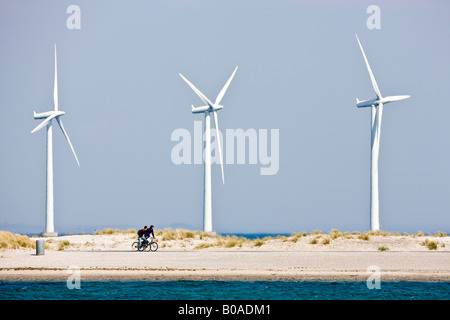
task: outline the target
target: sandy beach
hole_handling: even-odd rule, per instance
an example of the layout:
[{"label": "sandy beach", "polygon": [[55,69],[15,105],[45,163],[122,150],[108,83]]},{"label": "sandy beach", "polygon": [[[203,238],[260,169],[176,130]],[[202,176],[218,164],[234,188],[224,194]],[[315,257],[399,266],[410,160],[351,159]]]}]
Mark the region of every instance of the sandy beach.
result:
[{"label": "sandy beach", "polygon": [[[380,270],[380,279],[387,281],[450,281],[450,236],[371,235],[366,238],[362,235],[324,234],[294,235],[290,237],[282,237],[252,240],[246,240],[234,237],[210,237],[203,234],[184,231],[184,235],[157,234],[159,249],[155,252],[133,252],[130,245],[138,238],[132,233],[120,233],[89,235],[71,235],[46,239],[45,255],[36,255],[35,248],[15,249],[3,249],[0,253],[0,280],[24,280],[28,281],[49,280],[67,280],[74,270],[80,270],[81,281],[98,280],[312,280],[335,281],[364,281],[368,279],[374,266]],[[41,238],[30,238],[33,242]],[[429,246],[432,241],[436,246]]]}]

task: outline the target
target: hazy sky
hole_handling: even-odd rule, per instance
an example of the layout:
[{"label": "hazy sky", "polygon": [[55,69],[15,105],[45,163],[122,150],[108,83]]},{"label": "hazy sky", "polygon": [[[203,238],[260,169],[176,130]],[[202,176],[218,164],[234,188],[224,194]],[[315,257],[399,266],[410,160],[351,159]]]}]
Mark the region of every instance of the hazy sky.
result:
[{"label": "hazy sky", "polygon": [[[54,121],[55,230],[61,232],[76,232],[105,227],[180,226],[202,229],[203,164],[175,165],[170,157],[176,142],[170,141],[173,131],[184,127],[194,134],[194,121],[203,120],[202,114],[191,114],[190,104],[201,106],[201,101],[177,74],[182,73],[213,101],[236,66],[238,70],[222,102],[224,109],[218,112],[220,129],[279,129],[279,172],[275,175],[260,175],[261,164],[225,164],[225,186],[221,181],[220,165],[212,167],[213,227],[217,232],[290,232],[338,229],[342,231],[369,230],[370,109],[356,109],[355,98],[368,99],[375,97],[355,35],[359,36],[383,95],[411,94],[410,99],[390,104],[384,108],[380,153],[380,223],[383,230],[405,232],[450,232],[450,134],[448,129],[450,70],[450,3],[443,1],[343,1],[338,5],[328,1],[195,0],[149,1],[22,1],[0,0],[0,143],[1,149],[0,226],[25,232],[43,231],[45,209],[46,129],[30,134],[41,120],[33,120],[33,111],[44,112],[53,109],[54,43],[58,52],[59,106],[66,114],[62,119],[80,160],[78,167],[67,143]],[[365,11],[374,3],[381,9],[381,29],[370,30],[365,22],[371,15]],[[75,4],[81,9],[80,29],[67,29],[68,7]]]}]

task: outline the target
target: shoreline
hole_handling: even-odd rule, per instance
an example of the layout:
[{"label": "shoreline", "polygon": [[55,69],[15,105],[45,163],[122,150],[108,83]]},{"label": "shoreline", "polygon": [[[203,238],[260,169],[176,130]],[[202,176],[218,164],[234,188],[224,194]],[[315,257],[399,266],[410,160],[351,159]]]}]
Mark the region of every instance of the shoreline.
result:
[{"label": "shoreline", "polygon": [[[242,270],[184,270],[180,269],[174,270],[149,270],[139,269],[131,270],[109,269],[79,269],[80,282],[87,281],[301,281],[322,281],[326,282],[343,281],[356,282],[367,281],[371,274],[364,271],[343,271],[329,270],[313,271],[293,272],[281,270],[254,270],[250,271]],[[47,281],[67,281],[70,275],[74,273],[73,270],[63,269],[9,269],[7,270],[0,270],[0,281],[28,281],[32,282]],[[450,272],[432,272],[387,270],[380,273],[380,281],[435,282],[450,282]]]}]

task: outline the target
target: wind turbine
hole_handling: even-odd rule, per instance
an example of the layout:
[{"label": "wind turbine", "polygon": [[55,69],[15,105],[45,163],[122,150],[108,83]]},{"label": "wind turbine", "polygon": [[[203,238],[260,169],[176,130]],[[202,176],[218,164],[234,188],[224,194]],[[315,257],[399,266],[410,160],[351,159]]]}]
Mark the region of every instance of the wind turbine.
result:
[{"label": "wind turbine", "polygon": [[237,66],[234,71],[218,95],[214,103],[213,103],[202,93],[188,80],[180,73],[181,77],[201,99],[205,105],[200,107],[195,107],[191,105],[192,109],[192,113],[205,113],[205,140],[204,163],[204,204],[203,208],[204,226],[204,232],[212,232],[212,208],[211,185],[211,142],[210,119],[210,113],[213,113],[216,132],[216,138],[218,145],[221,168],[222,180],[224,185],[224,181],[223,160],[219,132],[217,111],[223,108],[223,107],[220,103],[238,68]]},{"label": "wind turbine", "polygon": [[58,96],[57,73],[57,65],[56,44],[55,47],[55,65],[54,88],[54,110],[41,113],[34,112],[34,119],[46,119],[30,132],[34,133],[47,125],[47,166],[46,189],[46,221],[45,230],[42,234],[43,237],[50,237],[58,235],[54,228],[54,204],[53,181],[53,149],[52,126],[52,119],[56,120],[64,135],[75,157],[76,163],[80,166],[78,159],[65,129],[60,118],[60,117],[66,113],[58,110]]},{"label": "wind turbine", "polygon": [[358,108],[371,107],[371,167],[370,208],[370,227],[372,231],[378,231],[380,227],[379,220],[379,197],[378,174],[378,167],[379,153],[380,139],[382,115],[383,111],[383,106],[388,103],[403,100],[409,98],[411,95],[402,95],[383,97],[380,91],[372,71],[359,39],[357,35],[356,36],[358,43],[363,55],[364,59],[371,81],[374,90],[377,98],[361,101],[356,97],[357,106]]}]

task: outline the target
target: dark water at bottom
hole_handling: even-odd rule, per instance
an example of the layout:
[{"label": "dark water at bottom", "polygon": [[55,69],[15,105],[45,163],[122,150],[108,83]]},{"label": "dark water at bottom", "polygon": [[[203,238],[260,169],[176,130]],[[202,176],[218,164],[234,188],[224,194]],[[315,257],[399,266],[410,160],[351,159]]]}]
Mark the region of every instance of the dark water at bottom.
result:
[{"label": "dark water at bottom", "polygon": [[0,281],[0,300],[9,300],[118,300],[122,299],[133,300],[262,300],[418,300],[449,300],[450,282],[381,282],[379,289],[369,289],[366,282],[329,282],[307,281],[88,281],[79,283],[79,289],[69,289],[66,281],[26,282]]}]

